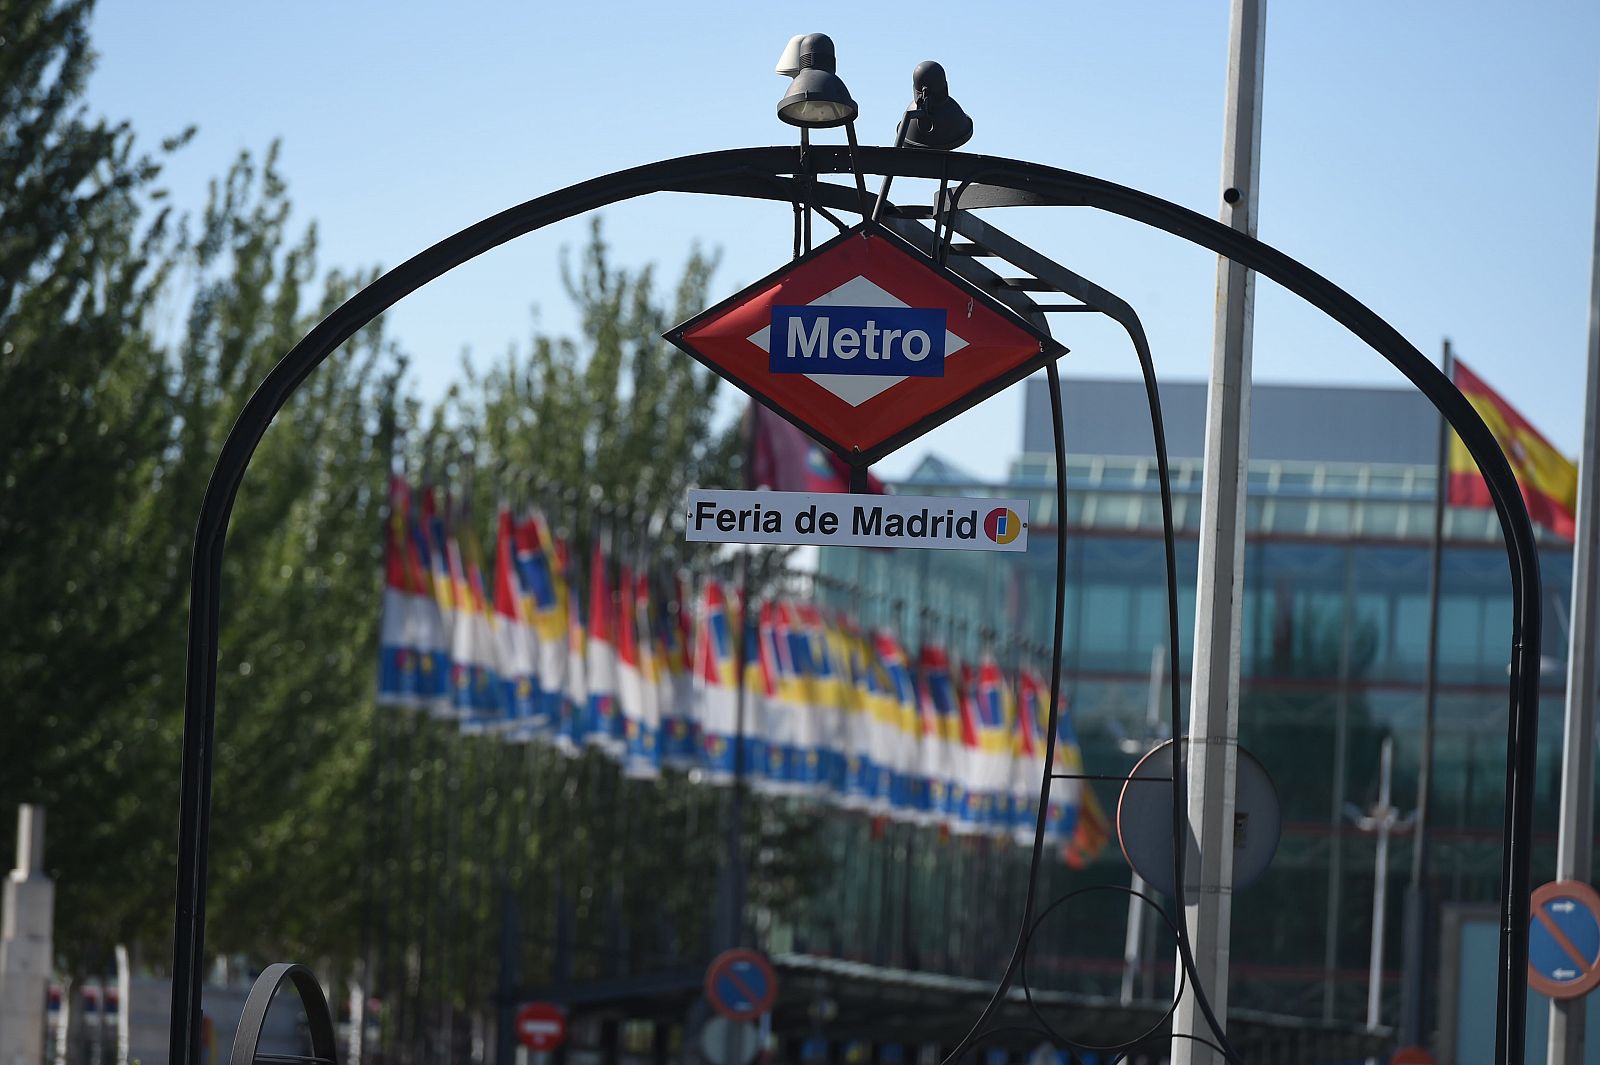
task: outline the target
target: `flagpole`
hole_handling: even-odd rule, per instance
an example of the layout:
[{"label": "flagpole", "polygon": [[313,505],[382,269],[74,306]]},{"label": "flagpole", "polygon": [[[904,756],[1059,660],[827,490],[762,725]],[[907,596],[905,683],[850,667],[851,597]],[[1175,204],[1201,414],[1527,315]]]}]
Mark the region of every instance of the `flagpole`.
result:
[{"label": "flagpole", "polygon": [[[1438,685],[1438,634],[1440,619],[1443,537],[1448,497],[1448,451],[1451,432],[1442,414],[1438,420],[1434,509],[1430,546],[1428,589],[1428,615],[1424,701],[1421,728],[1411,875],[1405,894],[1402,969],[1402,995],[1399,1034],[1401,1046],[1420,1046],[1424,1043],[1425,953],[1427,926],[1426,883],[1428,872],[1429,817]],[[1449,380],[1454,381],[1454,355],[1447,337],[1442,344],[1441,372]]]},{"label": "flagpole", "polygon": [[[727,874],[722,948],[738,947],[742,941],[745,881],[742,856],[743,810],[746,772],[745,741],[747,722],[747,688],[745,675],[748,663],[746,635],[752,584],[751,547],[747,546],[739,555],[738,600],[729,611],[734,620],[735,716],[733,767],[726,848]],[[755,473],[757,400],[752,399],[747,409],[742,474],[746,489],[755,489]]]},{"label": "flagpole", "polygon": [[[1596,515],[1600,485],[1600,389],[1600,182],[1597,178],[1596,230],[1592,269],[1583,444],[1579,462],[1572,595],[1556,878],[1589,881],[1592,859],[1595,690],[1598,678],[1594,649],[1600,622],[1600,590],[1597,586],[1596,559],[1600,551],[1600,522]],[[1585,997],[1550,1002],[1549,1065],[1575,1065],[1585,1059]]]},{"label": "flagpole", "polygon": [[[1119,995],[1119,1003],[1126,1007],[1134,1001],[1136,976],[1144,964],[1143,938],[1147,904],[1141,896],[1148,893],[1148,886],[1136,869],[1130,869],[1130,878],[1124,948],[1124,967]],[[1157,642],[1152,649],[1145,726],[1143,741],[1152,749],[1161,742],[1160,735],[1162,700],[1165,688],[1166,644]],[[1081,790],[1088,786],[1087,782],[1079,781],[1081,805]]]}]

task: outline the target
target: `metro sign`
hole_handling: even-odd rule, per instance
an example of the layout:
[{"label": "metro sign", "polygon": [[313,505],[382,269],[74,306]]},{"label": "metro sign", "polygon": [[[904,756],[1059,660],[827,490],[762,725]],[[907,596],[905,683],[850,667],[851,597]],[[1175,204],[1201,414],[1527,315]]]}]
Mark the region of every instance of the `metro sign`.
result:
[{"label": "metro sign", "polygon": [[806,431],[854,466],[873,462],[1067,352],[1065,348],[969,282],[942,267],[886,228],[869,222],[853,228],[666,333],[666,339]]}]

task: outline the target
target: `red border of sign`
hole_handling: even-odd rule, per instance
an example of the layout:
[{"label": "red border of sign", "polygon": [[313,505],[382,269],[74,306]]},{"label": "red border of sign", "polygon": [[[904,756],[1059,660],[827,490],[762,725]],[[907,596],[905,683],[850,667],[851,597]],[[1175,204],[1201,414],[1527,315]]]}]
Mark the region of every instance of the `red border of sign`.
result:
[{"label": "red border of sign", "polygon": [[[732,1021],[748,1021],[757,1019],[771,1010],[776,1001],[778,985],[777,975],[769,960],[759,952],[743,948],[734,948],[722,952],[707,967],[703,984],[705,998],[718,1014]],[[739,962],[749,962],[761,970],[766,977],[767,993],[749,1010],[736,1010],[721,1000],[715,989],[715,983],[725,970]]]},{"label": "red border of sign", "polygon": [[[1587,908],[1596,921],[1600,924],[1600,895],[1586,883],[1572,880],[1559,880],[1542,885],[1533,891],[1530,902],[1529,922],[1537,920],[1536,911],[1546,902],[1553,898],[1571,898]],[[1528,968],[1528,985],[1546,996],[1557,999],[1570,999],[1584,996],[1600,984],[1600,958],[1588,964],[1585,975],[1576,980],[1560,982],[1550,980],[1536,970],[1530,960]]]},{"label": "red border of sign", "polygon": [[[937,262],[902,237],[878,223],[865,220],[701,312],[662,335],[666,339],[718,375],[804,431],[852,466],[868,466],[1036,371],[1049,362],[1068,353],[1067,348],[976,285]],[[748,301],[754,295],[770,288],[795,268],[866,232],[887,242],[891,247],[924,265],[992,312],[1039,342],[1039,352],[1009,370],[976,385],[935,410],[870,447],[856,451],[796,413],[787,409],[726,367],[711,362],[684,340],[684,334]]]}]

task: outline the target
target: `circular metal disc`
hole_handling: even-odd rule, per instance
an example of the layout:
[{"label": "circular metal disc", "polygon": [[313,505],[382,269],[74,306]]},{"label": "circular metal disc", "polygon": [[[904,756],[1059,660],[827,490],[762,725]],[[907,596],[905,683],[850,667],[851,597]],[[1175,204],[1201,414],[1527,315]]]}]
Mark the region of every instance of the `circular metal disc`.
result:
[{"label": "circular metal disc", "polygon": [[[1169,897],[1177,897],[1173,882],[1172,745],[1169,739],[1145,755],[1133,769],[1123,787],[1117,809],[1116,825],[1121,848],[1130,865],[1148,884]],[[1275,853],[1281,834],[1281,808],[1274,785],[1260,762],[1242,748],[1238,748],[1236,765],[1233,882],[1235,890],[1249,886],[1266,871]],[[1200,858],[1196,841],[1186,825],[1187,848],[1185,869],[1197,868]],[[1185,767],[1191,765],[1185,738]]]},{"label": "circular metal disc", "polygon": [[743,1021],[734,1021],[717,1015],[708,1020],[701,1030],[700,1049],[706,1060],[715,1065],[746,1065],[756,1057],[762,1047],[757,1025]]}]

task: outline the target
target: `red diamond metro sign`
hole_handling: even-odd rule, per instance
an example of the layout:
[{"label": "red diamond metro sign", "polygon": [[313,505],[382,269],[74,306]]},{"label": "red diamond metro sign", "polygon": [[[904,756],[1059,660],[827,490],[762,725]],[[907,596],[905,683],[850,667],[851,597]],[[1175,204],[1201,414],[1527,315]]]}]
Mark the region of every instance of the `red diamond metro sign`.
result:
[{"label": "red diamond metro sign", "polygon": [[969,282],[942,267],[881,225],[864,222],[666,333],[666,339],[806,431],[855,466],[873,462],[1067,352],[1064,347]]}]

